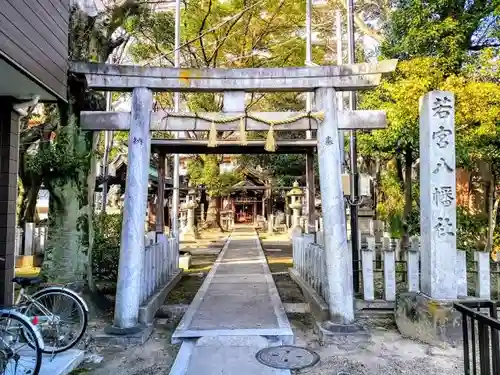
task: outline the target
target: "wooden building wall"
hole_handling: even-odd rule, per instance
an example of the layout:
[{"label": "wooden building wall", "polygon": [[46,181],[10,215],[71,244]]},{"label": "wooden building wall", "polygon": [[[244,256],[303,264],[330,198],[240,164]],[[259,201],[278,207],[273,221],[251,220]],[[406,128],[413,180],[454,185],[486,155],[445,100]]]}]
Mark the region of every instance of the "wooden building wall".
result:
[{"label": "wooden building wall", "polygon": [[68,65],[68,37],[70,6],[70,0],[0,0],[0,55],[7,59],[17,67],[33,76],[38,81],[56,95],[62,98],[66,98],[67,73]]}]

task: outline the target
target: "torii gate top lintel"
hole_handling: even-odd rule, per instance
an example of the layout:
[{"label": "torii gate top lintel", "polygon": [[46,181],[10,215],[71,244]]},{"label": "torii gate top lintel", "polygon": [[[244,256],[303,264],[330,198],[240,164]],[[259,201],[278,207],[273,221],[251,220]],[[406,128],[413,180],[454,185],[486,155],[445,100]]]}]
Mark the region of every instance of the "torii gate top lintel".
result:
[{"label": "torii gate top lintel", "polygon": [[280,91],[299,92],[312,91],[317,88],[328,87],[333,88],[338,91],[354,91],[374,88],[379,84],[382,74],[389,73],[396,69],[397,60],[386,60],[378,62],[333,66],[271,68],[244,68],[232,69],[212,68],[208,69],[169,68],[75,62],[71,63],[70,69],[73,73],[86,75],[88,87],[98,90],[107,91],[131,91],[137,87],[145,87],[157,92],[173,91],[192,92],[213,92],[234,91],[261,92],[276,92]]}]

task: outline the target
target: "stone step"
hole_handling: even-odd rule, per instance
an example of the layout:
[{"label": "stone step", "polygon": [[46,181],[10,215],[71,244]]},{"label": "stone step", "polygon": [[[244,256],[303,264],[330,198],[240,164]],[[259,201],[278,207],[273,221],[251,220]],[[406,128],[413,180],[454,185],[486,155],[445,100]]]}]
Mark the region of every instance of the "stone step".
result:
[{"label": "stone step", "polygon": [[319,341],[322,345],[329,345],[331,344],[343,347],[343,349],[351,351],[352,350],[356,350],[365,347],[369,344],[371,335],[361,324],[338,324],[327,321],[320,323],[316,322],[315,329],[318,335]]},{"label": "stone step", "polygon": [[283,303],[284,308],[286,313],[292,313],[305,314],[310,313],[310,308],[308,304],[306,303]]},{"label": "stone step", "polygon": [[188,310],[189,306],[188,304],[170,304],[168,305],[162,305],[156,314],[156,318],[182,317],[186,312]]},{"label": "stone step", "polygon": [[71,349],[67,351],[56,355],[53,359],[51,355],[44,355],[42,361],[42,365],[40,370],[39,375],[68,375],[74,370],[83,362],[84,358],[84,351],[75,349]]},{"label": "stone step", "polygon": [[255,357],[258,351],[266,347],[273,346],[277,346],[283,343],[278,340],[269,339],[259,336],[221,336],[217,337],[204,337],[197,339],[184,341],[169,374],[171,375],[218,375],[222,374],[253,375],[290,375],[292,371],[288,370],[277,369],[263,365]]},{"label": "stone step", "polygon": [[361,310],[356,312],[356,318],[361,319],[369,319],[390,318],[394,318],[394,310],[388,310],[382,309],[384,310]]}]

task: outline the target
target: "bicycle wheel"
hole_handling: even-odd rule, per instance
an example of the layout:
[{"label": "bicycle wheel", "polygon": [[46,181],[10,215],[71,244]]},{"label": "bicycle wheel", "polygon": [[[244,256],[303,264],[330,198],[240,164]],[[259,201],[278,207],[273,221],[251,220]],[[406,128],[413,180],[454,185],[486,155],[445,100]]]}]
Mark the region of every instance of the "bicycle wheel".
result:
[{"label": "bicycle wheel", "polygon": [[88,322],[88,314],[86,308],[78,298],[63,289],[48,289],[40,292],[32,297],[32,301],[23,309],[23,313],[35,321],[37,327],[40,331],[44,341],[43,353],[54,354],[63,352],[72,348],[80,341],[86,330]]},{"label": "bicycle wheel", "polygon": [[38,375],[39,373],[42,361],[42,350],[43,342],[35,327],[30,323],[27,317],[24,317],[18,312],[3,310],[0,314],[0,374],[5,375]]}]

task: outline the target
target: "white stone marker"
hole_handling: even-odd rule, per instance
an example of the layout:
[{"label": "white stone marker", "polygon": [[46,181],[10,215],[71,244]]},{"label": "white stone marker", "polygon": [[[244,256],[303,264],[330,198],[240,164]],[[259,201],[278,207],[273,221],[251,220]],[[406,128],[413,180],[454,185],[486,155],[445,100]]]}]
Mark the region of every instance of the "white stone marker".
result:
[{"label": "white stone marker", "polygon": [[474,259],[476,262],[477,271],[476,276],[476,297],[483,299],[491,299],[491,287],[490,264],[490,254],[487,252],[482,252],[476,251],[474,254]]},{"label": "white stone marker", "polygon": [[316,110],[324,110],[324,121],[318,127],[317,135],[318,143],[318,152],[320,175],[320,184],[322,200],[322,213],[324,224],[324,245],[326,253],[326,269],[328,284],[328,295],[327,302],[329,306],[331,320],[336,323],[349,324],[354,322],[354,306],[353,283],[352,256],[350,247],[348,246],[343,192],[341,180],[341,165],[338,129],[338,116],[336,94],[333,88],[315,90]]},{"label": "white stone marker", "polygon": [[422,98],[420,110],[420,193],[421,223],[421,291],[431,298],[440,300],[457,299],[457,285],[455,277],[456,257],[456,188],[455,163],[454,94],[450,92],[438,91],[433,91],[428,93]]},{"label": "white stone marker", "polygon": [[272,214],[268,216],[268,232],[269,234],[273,234],[274,232],[274,219],[275,221],[274,214],[273,216]]},{"label": "white stone marker", "polygon": [[150,154],[150,147],[151,143],[149,130],[153,101],[152,91],[145,88],[135,88],[132,95],[132,116],[130,128],[128,147],[128,166],[124,204],[124,217],[121,238],[121,245],[115,308],[114,327],[125,329],[137,326],[140,302],[143,266],[145,229],[144,224],[144,218],[146,214],[148,181],[148,169]]},{"label": "white stone marker", "polygon": [[462,250],[457,250],[457,262],[456,271],[457,291],[457,295],[460,299],[468,296],[467,270],[466,251]]},{"label": "white stone marker", "polygon": [[387,301],[396,301],[396,270],[395,263],[396,259],[395,256],[397,244],[395,239],[383,238],[389,240],[383,242],[388,242],[386,247],[384,243],[384,292],[386,302]]},{"label": "white stone marker", "polygon": [[366,242],[365,246],[361,245],[362,263],[363,289],[363,296],[365,301],[374,301],[374,273],[373,266],[374,260],[375,242],[375,238],[371,236],[366,237]]},{"label": "white stone marker", "polygon": [[410,238],[410,247],[408,248],[407,259],[407,268],[408,292],[419,292],[420,290],[419,264],[420,250],[420,240],[418,236],[414,236]]},{"label": "white stone marker", "polygon": [[24,254],[22,255],[29,256],[34,255],[33,249],[34,247],[34,239],[35,223],[25,223],[24,234]]}]

